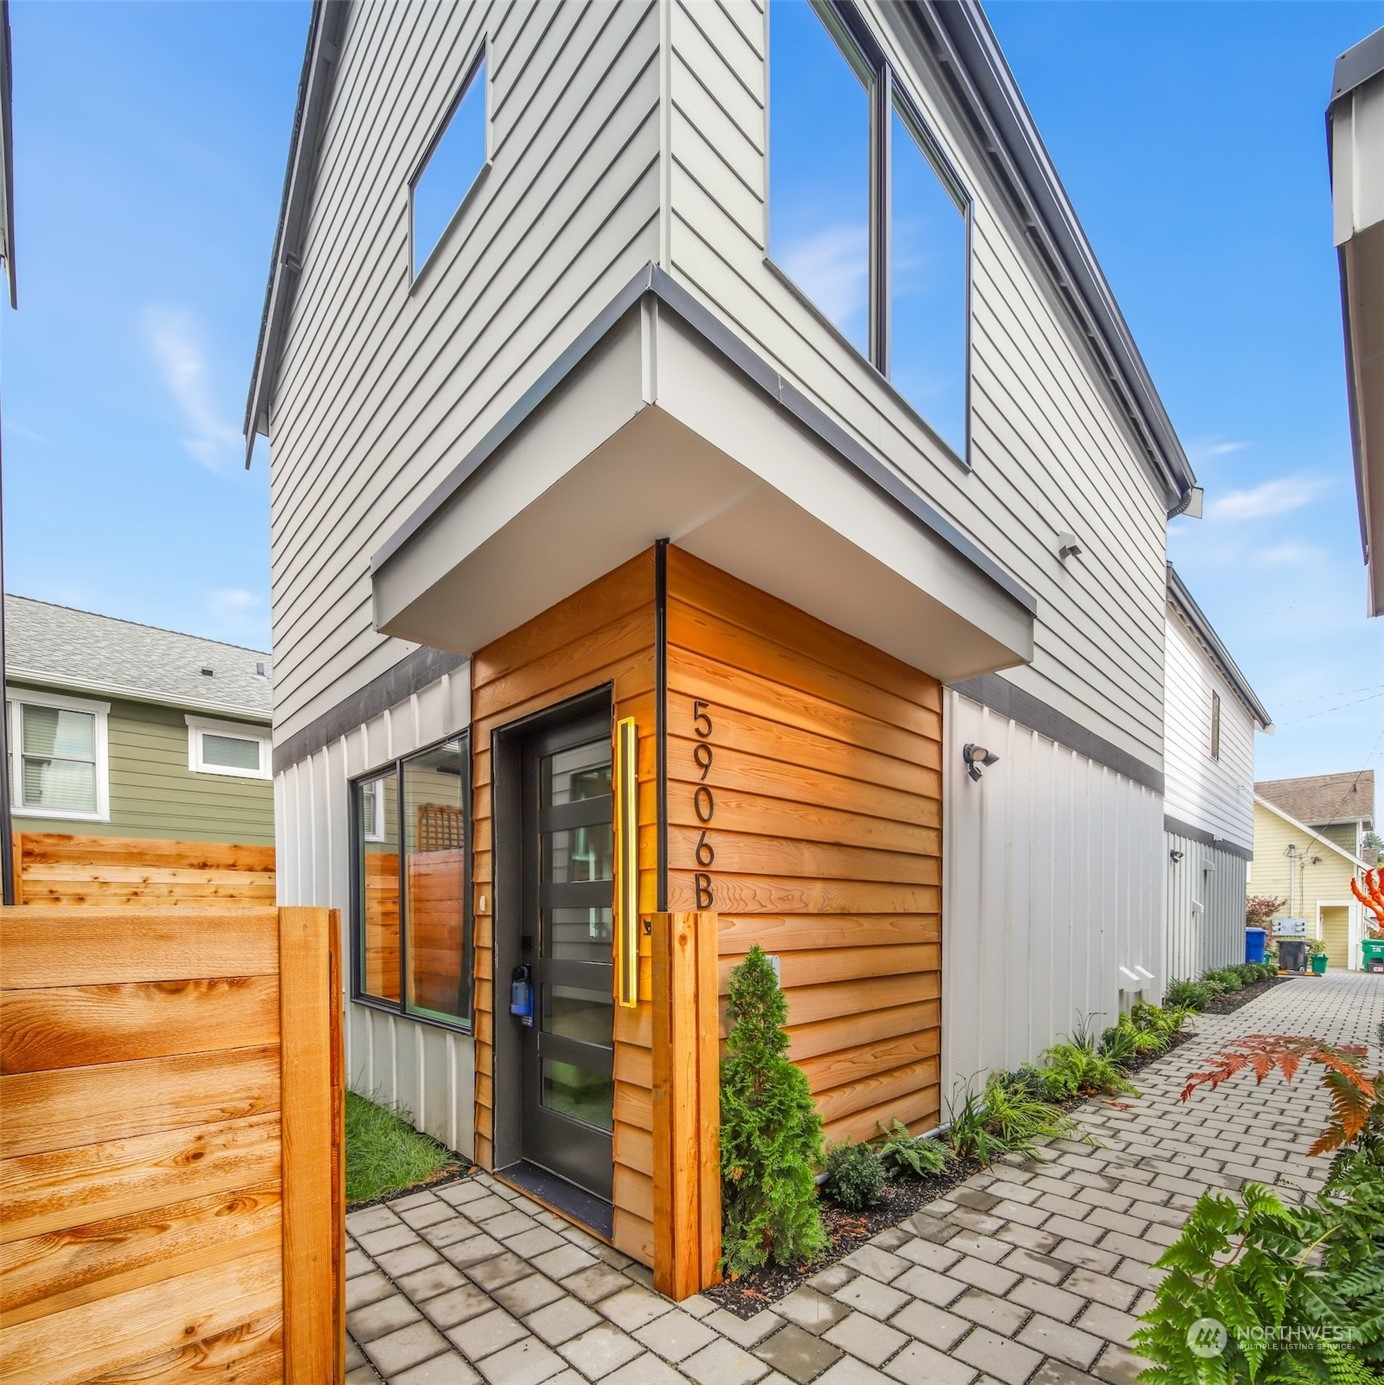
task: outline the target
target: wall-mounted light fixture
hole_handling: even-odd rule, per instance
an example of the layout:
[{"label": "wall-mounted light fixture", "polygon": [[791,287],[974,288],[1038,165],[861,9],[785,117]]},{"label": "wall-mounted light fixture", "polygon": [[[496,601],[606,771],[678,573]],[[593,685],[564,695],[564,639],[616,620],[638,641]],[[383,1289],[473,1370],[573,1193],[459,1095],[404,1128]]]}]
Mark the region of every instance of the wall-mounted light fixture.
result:
[{"label": "wall-mounted light fixture", "polygon": [[1080,556],[1083,551],[1083,546],[1072,532],[1062,532],[1057,535],[1057,550],[1059,559],[1065,562],[1069,557]]},{"label": "wall-mounted light fixture", "polygon": [[983,768],[988,767],[998,762],[999,757],[983,746],[968,742],[963,749],[963,760],[966,765],[969,776],[973,781],[978,781],[982,776]]},{"label": "wall-mounted light fixture", "polygon": [[1174,864],[1179,863],[1184,859],[1184,852],[1180,850],[1174,849],[1169,851],[1169,858]]}]

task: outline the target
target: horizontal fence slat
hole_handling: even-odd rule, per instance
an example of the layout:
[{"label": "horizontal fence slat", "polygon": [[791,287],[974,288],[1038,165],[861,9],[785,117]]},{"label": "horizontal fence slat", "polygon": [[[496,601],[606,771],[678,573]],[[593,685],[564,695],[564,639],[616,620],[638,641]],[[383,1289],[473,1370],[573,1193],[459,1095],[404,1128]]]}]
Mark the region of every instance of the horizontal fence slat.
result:
[{"label": "horizontal fence slat", "polygon": [[28,904],[6,912],[0,948],[6,990],[67,986],[78,980],[87,985],[252,975],[278,975],[278,917],[275,908],[218,909],[207,919],[185,909],[54,907]]},{"label": "horizontal fence slat", "polygon": [[160,1208],[200,1194],[213,1194],[259,1185],[280,1177],[281,1123],[278,1112],[0,1160],[0,1243],[58,1231],[75,1224],[110,1219]]},{"label": "horizontal fence slat", "polygon": [[0,993],[0,1073],[11,1074],[224,1049],[227,1034],[244,1046],[277,1044],[279,1037],[279,987],[276,977],[256,976],[68,987]]},{"label": "horizontal fence slat", "polygon": [[279,1057],[277,1045],[0,1077],[0,1105],[6,1113],[0,1135],[0,1157],[12,1157],[76,1147],[89,1142],[95,1130],[110,1140],[278,1110],[280,1098]]},{"label": "horizontal fence slat", "polygon": [[24,832],[16,836],[17,858],[26,864],[104,861],[119,862],[144,861],[165,863],[176,868],[271,872],[275,870],[276,859],[274,846],[58,834]]},{"label": "horizontal fence slat", "polygon": [[224,1264],[181,1275],[24,1323],[6,1326],[0,1337],[0,1377],[9,1385],[78,1385],[214,1334],[226,1332],[279,1312],[282,1292],[280,1253],[276,1246]]},{"label": "horizontal fence slat", "polygon": [[279,1186],[276,1182],[160,1207],[155,1217],[142,1213],[79,1226],[10,1243],[0,1249],[0,1312],[9,1326],[254,1253],[278,1248],[282,1231],[282,1206]]},{"label": "horizontal fence slat", "polygon": [[283,1352],[283,1326],[280,1314],[272,1314],[97,1378],[91,1385],[170,1385],[191,1385],[195,1382],[216,1381],[218,1385],[281,1385],[288,1379]]}]

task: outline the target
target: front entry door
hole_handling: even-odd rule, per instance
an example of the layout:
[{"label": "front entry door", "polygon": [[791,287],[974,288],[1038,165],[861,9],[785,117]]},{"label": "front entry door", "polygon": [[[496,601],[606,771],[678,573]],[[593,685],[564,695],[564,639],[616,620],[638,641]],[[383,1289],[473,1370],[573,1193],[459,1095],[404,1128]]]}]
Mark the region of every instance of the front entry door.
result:
[{"label": "front entry door", "polygon": [[613,821],[611,728],[609,710],[537,732],[523,746],[523,871],[520,958],[530,969],[534,990],[533,1025],[521,1033],[522,1158],[610,1202],[612,1196],[613,1058]]}]

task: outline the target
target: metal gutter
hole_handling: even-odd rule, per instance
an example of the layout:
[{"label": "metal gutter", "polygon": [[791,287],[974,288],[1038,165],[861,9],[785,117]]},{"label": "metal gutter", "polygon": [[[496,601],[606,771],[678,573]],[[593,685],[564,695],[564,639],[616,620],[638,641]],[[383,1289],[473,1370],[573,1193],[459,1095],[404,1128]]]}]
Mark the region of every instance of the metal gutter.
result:
[{"label": "metal gutter", "polygon": [[1032,615],[1037,613],[1037,598],[929,504],[904,477],[863,446],[739,338],[719,318],[652,262],[641,269],[615,296],[371,557],[372,574],[386,566],[451,500],[579,366],[613,328],[646,296],[653,298],[707,346],[832,451],[863,480],[972,565]]},{"label": "metal gutter", "polygon": [[1133,339],[978,0],[908,0],[901,10],[911,18],[950,81],[954,96],[973,122],[975,133],[1034,248],[1046,266],[1121,405],[1156,477],[1164,484],[1169,515],[1185,511],[1196,477]]},{"label": "metal gutter", "polygon": [[1221,671],[1266,732],[1272,729],[1272,718],[1259,700],[1253,689],[1170,561],[1167,565],[1167,587],[1169,600],[1209,650]]},{"label": "metal gutter", "polygon": [[254,721],[268,727],[271,721],[271,713],[258,708],[252,709],[243,705],[189,698],[178,698],[130,686],[88,679],[79,680],[63,676],[11,667],[5,674],[5,686],[19,685],[53,689],[88,695],[99,695],[178,709],[190,709]]},{"label": "metal gutter", "polygon": [[255,437],[268,432],[268,415],[274,375],[295,292],[307,221],[308,199],[316,167],[318,149],[328,113],[342,35],[350,10],[350,0],[314,0],[299,88],[280,212],[245,415],[246,469],[250,466]]}]

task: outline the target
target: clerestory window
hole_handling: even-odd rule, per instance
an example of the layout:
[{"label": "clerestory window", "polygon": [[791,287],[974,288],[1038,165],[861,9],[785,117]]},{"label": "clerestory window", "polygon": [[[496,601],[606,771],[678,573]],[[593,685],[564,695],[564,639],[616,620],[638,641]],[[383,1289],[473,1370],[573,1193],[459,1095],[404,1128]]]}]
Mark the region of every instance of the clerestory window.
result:
[{"label": "clerestory window", "polygon": [[878,371],[962,460],[967,456],[969,369],[969,197],[914,104],[849,4],[799,0],[771,0],[769,8],[769,261]]}]

